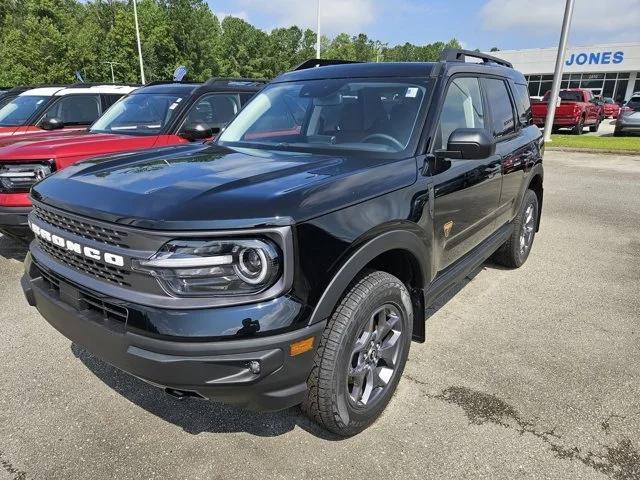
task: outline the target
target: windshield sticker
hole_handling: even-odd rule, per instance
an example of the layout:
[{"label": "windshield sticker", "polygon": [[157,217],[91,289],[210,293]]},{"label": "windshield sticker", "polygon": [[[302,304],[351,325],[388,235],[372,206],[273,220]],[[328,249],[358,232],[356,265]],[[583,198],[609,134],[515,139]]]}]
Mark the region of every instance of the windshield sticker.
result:
[{"label": "windshield sticker", "polygon": [[417,97],[417,96],[419,89],[416,87],[408,87],[407,90],[405,97],[409,98],[413,98]]},{"label": "windshield sticker", "polygon": [[175,102],[169,106],[169,110],[173,110],[174,109],[178,106],[178,102],[177,101]]}]

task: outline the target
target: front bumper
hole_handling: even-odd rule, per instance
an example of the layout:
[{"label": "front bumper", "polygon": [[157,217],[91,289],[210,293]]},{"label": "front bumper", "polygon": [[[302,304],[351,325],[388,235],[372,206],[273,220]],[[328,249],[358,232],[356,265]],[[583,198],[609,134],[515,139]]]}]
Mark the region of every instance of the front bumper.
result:
[{"label": "front bumper", "polygon": [[29,228],[27,219],[28,215],[31,210],[31,207],[12,207],[0,206],[0,232],[8,235],[23,241],[30,241],[33,237],[31,230]]},{"label": "front bumper", "polygon": [[[30,305],[34,306],[51,325],[73,342],[78,344],[108,363],[141,379],[165,389],[256,410],[280,410],[301,403],[305,395],[307,378],[312,368],[315,348],[296,356],[289,356],[289,346],[295,341],[314,337],[314,347],[318,345],[325,322],[274,335],[235,340],[213,341],[195,341],[182,338],[170,339],[136,333],[127,327],[127,319],[119,316],[126,308],[121,310],[95,292],[84,291],[82,287],[66,283],[63,279],[52,280],[51,273],[36,266],[29,253],[25,261],[26,272],[21,281],[24,293]],[[210,309],[210,322],[216,322],[214,309]],[[260,371],[256,374],[254,361],[259,363]]]}]

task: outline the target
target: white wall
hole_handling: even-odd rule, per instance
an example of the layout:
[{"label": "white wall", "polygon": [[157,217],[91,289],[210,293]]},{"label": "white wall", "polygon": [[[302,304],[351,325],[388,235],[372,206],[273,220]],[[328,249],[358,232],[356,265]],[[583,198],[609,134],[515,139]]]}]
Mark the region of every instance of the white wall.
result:
[{"label": "white wall", "polygon": [[[594,45],[568,48],[564,67],[564,73],[597,72],[615,72],[640,71],[640,43],[616,43],[612,44]],[[554,70],[557,48],[546,48],[542,49],[512,50],[502,50],[491,54],[512,62],[515,68],[525,74],[552,74]],[[580,62],[587,60],[581,66],[575,62],[577,58]],[[567,65],[566,61],[573,60],[572,65]]]}]

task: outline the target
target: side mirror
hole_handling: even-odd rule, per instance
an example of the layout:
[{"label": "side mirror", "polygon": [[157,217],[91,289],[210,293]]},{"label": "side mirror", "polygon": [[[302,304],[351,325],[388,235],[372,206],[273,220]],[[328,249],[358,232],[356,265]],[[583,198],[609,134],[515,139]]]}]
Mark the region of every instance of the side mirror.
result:
[{"label": "side mirror", "polygon": [[182,137],[190,141],[206,140],[219,133],[221,129],[218,127],[209,127],[208,125],[199,123],[194,123],[192,124],[188,124],[184,126],[179,134]]},{"label": "side mirror", "polygon": [[40,123],[40,127],[45,130],[53,130],[62,129],[64,126],[63,122],[59,119],[55,117],[50,117],[52,118],[44,118]]},{"label": "side mirror", "polygon": [[496,144],[492,136],[484,128],[458,128],[452,132],[449,138],[446,151],[440,150],[435,152],[437,157],[444,158],[451,158],[475,160],[480,160],[485,159],[491,156],[495,153]]}]

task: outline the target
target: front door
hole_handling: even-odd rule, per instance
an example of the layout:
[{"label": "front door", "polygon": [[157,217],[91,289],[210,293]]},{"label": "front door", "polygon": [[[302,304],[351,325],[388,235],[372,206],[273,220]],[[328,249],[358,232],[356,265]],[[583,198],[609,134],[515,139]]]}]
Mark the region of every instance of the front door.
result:
[{"label": "front door", "polygon": [[[434,240],[435,266],[440,272],[471,250],[495,230],[495,213],[499,203],[501,183],[501,164],[499,155],[493,155],[484,159],[464,159],[448,158],[435,160],[431,174],[434,186]],[[457,128],[488,128],[488,121],[478,78],[469,76],[457,76],[449,83],[439,120],[439,125],[433,148],[446,150],[449,137]]]}]

